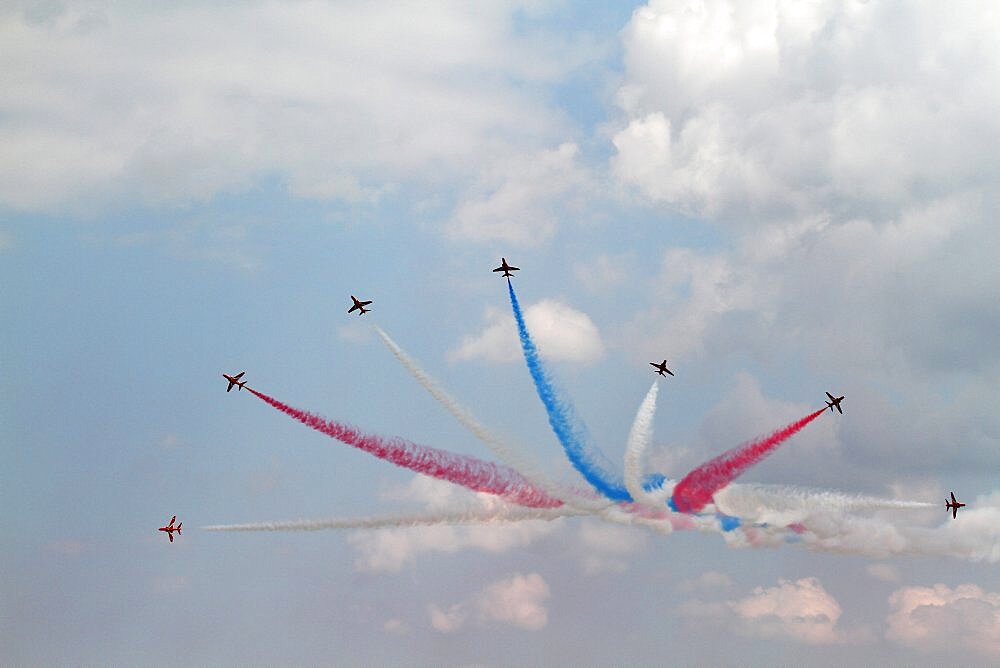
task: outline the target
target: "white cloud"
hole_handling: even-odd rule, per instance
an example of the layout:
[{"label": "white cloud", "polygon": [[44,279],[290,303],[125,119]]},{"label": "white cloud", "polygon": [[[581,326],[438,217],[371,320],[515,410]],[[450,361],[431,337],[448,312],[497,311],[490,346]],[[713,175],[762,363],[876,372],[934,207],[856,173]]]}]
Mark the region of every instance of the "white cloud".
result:
[{"label": "white cloud", "polygon": [[526,575],[516,574],[508,578],[491,583],[469,600],[452,605],[446,609],[430,603],[427,608],[433,629],[443,633],[450,633],[461,629],[475,615],[475,622],[483,628],[499,623],[533,631],[541,630],[548,624],[548,611],[544,604],[550,596],[550,588],[542,576],[536,573]]},{"label": "white cloud", "polygon": [[[404,179],[440,184],[458,181],[494,165],[515,165],[518,158],[558,144],[570,133],[565,118],[532,91],[537,85],[559,80],[600,53],[594,44],[578,37],[547,36],[540,28],[527,36],[513,26],[518,3],[496,2],[398,6],[391,11],[361,3],[255,3],[220,6],[161,4],[139,6],[75,3],[43,15],[9,7],[0,14],[0,40],[5,44],[5,83],[0,98],[5,120],[0,129],[0,202],[13,208],[46,211],[98,211],[120,202],[184,203],[251,186],[260,179],[278,176],[296,196],[353,201],[372,201]],[[550,210],[549,196],[520,194],[520,207],[486,199],[483,205],[497,214]],[[576,168],[557,166],[554,173],[572,183]],[[500,201],[515,186],[497,184]]]},{"label": "white cloud", "polygon": [[993,660],[1000,660],[1000,593],[984,591],[976,585],[966,584],[951,588],[941,583],[932,587],[905,587],[894,592],[889,599],[891,611],[887,619],[886,637],[899,644],[922,650],[945,650],[953,654],[969,650]]},{"label": "white cloud", "polygon": [[499,241],[521,246],[535,246],[546,241],[552,236],[561,217],[570,211],[580,215],[585,211],[581,203],[590,179],[583,169],[577,165],[578,146],[565,142],[556,149],[540,151],[531,155],[512,157],[508,163],[496,166],[481,179],[481,183],[471,189],[464,201],[460,202],[452,216],[449,231],[452,237],[480,241]]},{"label": "white cloud", "polygon": [[[469,549],[492,553],[502,553],[534,543],[556,530],[559,523],[539,520],[505,524],[460,526],[438,525],[418,528],[384,529],[376,531],[357,531],[348,535],[347,541],[355,550],[355,567],[358,571],[372,573],[396,573],[419,556],[428,553],[454,553]],[[421,504],[428,510],[452,510],[457,507],[502,509],[505,502],[490,494],[473,494],[450,483],[417,475],[407,487],[393,492],[387,497]]]},{"label": "white cloud", "polygon": [[828,645],[832,644],[866,642],[871,639],[870,633],[861,627],[847,632],[839,625],[842,609],[834,597],[827,592],[817,578],[804,578],[796,581],[780,580],[774,587],[756,587],[747,597],[723,602],[687,601],[678,606],[678,614],[692,621],[701,623],[710,622],[732,629],[747,636],[778,639],[783,638],[810,645]]},{"label": "white cloud", "polygon": [[743,629],[751,634],[766,637],[785,636],[804,643],[819,645],[841,642],[844,638],[836,627],[842,613],[840,605],[823,587],[816,578],[804,578],[794,582],[781,579],[776,587],[756,587],[748,597],[729,603],[729,608],[744,622]]},{"label": "white cloud", "polygon": [[444,633],[449,633],[457,631],[463,627],[468,617],[468,613],[464,605],[460,604],[456,604],[445,610],[433,604],[429,604],[427,609],[430,617],[432,627],[437,631]]},{"label": "white cloud", "polygon": [[548,621],[548,612],[544,602],[550,597],[550,589],[545,580],[538,573],[532,573],[525,576],[517,574],[507,579],[496,582],[488,586],[478,598],[477,604],[481,617],[487,621],[496,621],[527,630],[537,631],[545,627]]},{"label": "white cloud", "polygon": [[[524,312],[525,322],[540,352],[546,359],[554,361],[570,361],[578,363],[591,363],[603,358],[605,349],[599,330],[588,315],[561,302],[553,300],[544,300],[526,308]],[[464,338],[457,348],[450,352],[448,356],[451,361],[480,359],[495,363],[516,361],[522,357],[514,317],[501,309],[487,309],[486,318],[489,324],[480,334]]]},{"label": "white cloud", "polygon": [[611,164],[620,181],[652,200],[692,215],[713,217],[743,226],[763,220],[824,210],[845,212],[862,207],[892,206],[995,180],[997,169],[982,141],[995,144],[1000,134],[1000,121],[986,111],[998,102],[1000,50],[991,40],[981,39],[1000,25],[1000,12],[925,4],[903,13],[875,4],[828,2],[749,2],[653,0],[635,12],[623,33],[626,73],[617,98],[624,117],[613,140],[618,153]]}]

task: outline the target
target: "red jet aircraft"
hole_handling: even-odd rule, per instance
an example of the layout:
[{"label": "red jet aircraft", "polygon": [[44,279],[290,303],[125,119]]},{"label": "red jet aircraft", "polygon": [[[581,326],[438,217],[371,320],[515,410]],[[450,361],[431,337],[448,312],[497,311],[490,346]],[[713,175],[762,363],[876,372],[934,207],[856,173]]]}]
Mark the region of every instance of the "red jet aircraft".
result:
[{"label": "red jet aircraft", "polygon": [[965,504],[957,501],[953,492],[950,492],[951,497],[950,502],[946,497],[946,511],[951,510],[953,515],[953,519],[957,519],[957,513],[959,508],[967,506]]},{"label": "red jet aircraft", "polygon": [[247,381],[240,382],[240,380],[245,373],[245,370],[234,376],[231,376],[227,374],[222,374],[225,379],[230,382],[226,391],[230,392],[233,386],[238,386],[241,391],[245,385]]},{"label": "red jet aircraft", "polygon": [[173,516],[167,526],[158,528],[158,531],[166,532],[168,536],[171,543],[174,541],[173,532],[176,531],[181,536],[181,531],[182,523],[178,523],[176,527],[174,525],[175,519],[176,521],[176,516]]}]

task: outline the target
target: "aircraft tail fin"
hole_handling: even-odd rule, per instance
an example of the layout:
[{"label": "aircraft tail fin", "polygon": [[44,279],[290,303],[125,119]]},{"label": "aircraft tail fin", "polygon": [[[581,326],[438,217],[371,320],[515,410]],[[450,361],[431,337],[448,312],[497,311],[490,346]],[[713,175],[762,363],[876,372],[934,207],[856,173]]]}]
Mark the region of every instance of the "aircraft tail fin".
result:
[{"label": "aircraft tail fin", "polygon": [[181,532],[182,523],[179,523],[176,528],[177,531],[180,536]]}]

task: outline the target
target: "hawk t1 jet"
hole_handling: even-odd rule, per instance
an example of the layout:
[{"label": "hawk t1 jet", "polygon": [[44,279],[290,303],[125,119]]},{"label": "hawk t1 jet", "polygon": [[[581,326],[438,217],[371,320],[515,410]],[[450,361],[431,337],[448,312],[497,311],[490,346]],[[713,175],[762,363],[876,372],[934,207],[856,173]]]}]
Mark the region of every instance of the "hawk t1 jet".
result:
[{"label": "hawk t1 jet", "polygon": [[836,398],[828,392],[825,394],[828,396],[830,401],[826,401],[827,408],[829,408],[832,412],[835,407],[839,413],[843,414],[840,404],[844,399],[844,395]]},{"label": "hawk t1 jet", "polygon": [[241,391],[245,385],[247,381],[240,382],[240,378],[246,373],[244,371],[234,376],[231,376],[227,374],[222,374],[225,379],[230,382],[226,391],[229,392],[234,386],[238,386]]},{"label": "hawk t1 jet", "polygon": [[503,272],[502,277],[511,277],[512,275],[510,272],[519,270],[519,268],[508,265],[508,264],[505,258],[502,258],[502,262],[501,266],[493,270],[493,272]]},{"label": "hawk t1 jet", "polygon": [[174,541],[173,532],[176,531],[178,535],[181,535],[181,531],[182,523],[178,523],[175,528],[174,523],[176,519],[176,516],[173,516],[170,520],[169,524],[163,527],[158,528],[158,531],[166,532],[168,536],[171,543]]},{"label": "hawk t1 jet", "polygon": [[667,374],[674,376],[674,373],[667,368],[667,361],[664,359],[662,363],[656,363],[650,362],[649,364],[657,370],[654,372],[664,377]]},{"label": "hawk t1 jet", "polygon": [[371,300],[365,301],[361,301],[352,295],[351,298],[354,303],[348,311],[348,313],[354,312],[356,310],[360,311],[358,315],[360,316],[371,311],[371,309],[365,309],[364,307],[374,302]]},{"label": "hawk t1 jet", "polygon": [[959,508],[967,506],[965,504],[957,501],[953,492],[950,493],[951,498],[950,501],[946,498],[946,511],[951,510],[953,515],[953,519],[957,519],[957,512]]}]

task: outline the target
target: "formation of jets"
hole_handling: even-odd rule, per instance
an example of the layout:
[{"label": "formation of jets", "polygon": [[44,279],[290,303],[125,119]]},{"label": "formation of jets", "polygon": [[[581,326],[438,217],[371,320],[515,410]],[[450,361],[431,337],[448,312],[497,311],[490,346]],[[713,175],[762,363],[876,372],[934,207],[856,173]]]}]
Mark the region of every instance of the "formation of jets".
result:
[{"label": "formation of jets", "polygon": [[353,304],[348,311],[348,314],[357,310],[359,311],[358,315],[360,316],[371,311],[371,309],[365,309],[364,307],[374,302],[371,300],[365,301],[361,301],[352,295],[351,296],[352,301],[353,299]]},{"label": "formation of jets", "polygon": [[245,373],[244,371],[234,376],[231,376],[227,374],[222,374],[225,379],[229,382],[229,384],[226,391],[229,392],[234,386],[238,386],[241,391],[245,385],[247,381],[240,382],[240,380]]},{"label": "formation of jets", "polygon": [[959,508],[967,506],[966,504],[959,502],[956,498],[953,491],[950,494],[950,502],[947,498],[945,503],[946,511],[951,510],[953,515],[953,519],[957,519],[957,513]]},{"label": "formation of jets", "polygon": [[178,523],[175,527],[174,523],[176,519],[176,515],[171,518],[169,523],[165,526],[158,529],[158,531],[166,532],[168,536],[171,543],[174,541],[173,532],[176,531],[178,535],[181,535],[181,531],[182,523]]},{"label": "formation of jets", "polygon": [[[241,380],[246,371],[242,371],[235,375],[222,374],[229,384],[226,391],[230,392],[234,386],[242,390],[247,381]],[[372,300],[362,301],[351,295],[353,305],[349,308],[348,313],[358,311],[359,316],[372,311],[364,308],[374,302]],[[958,509],[967,505],[958,501],[952,491],[945,503],[946,509],[952,511],[953,519],[957,519]],[[835,409],[842,414],[841,402],[844,400],[845,396],[835,397],[830,393],[826,392],[827,399],[826,406],[831,412]],[[512,266],[502,257],[500,266],[491,271],[496,272],[502,272],[503,277],[511,277],[513,271],[519,271],[518,267]],[[157,530],[166,532],[171,542],[173,542],[173,532],[181,533],[181,524],[174,525],[177,516],[173,516],[168,525]],[[667,368],[667,362],[665,358],[661,363],[650,362],[656,373],[662,376],[669,375],[674,376],[673,372]]]}]

